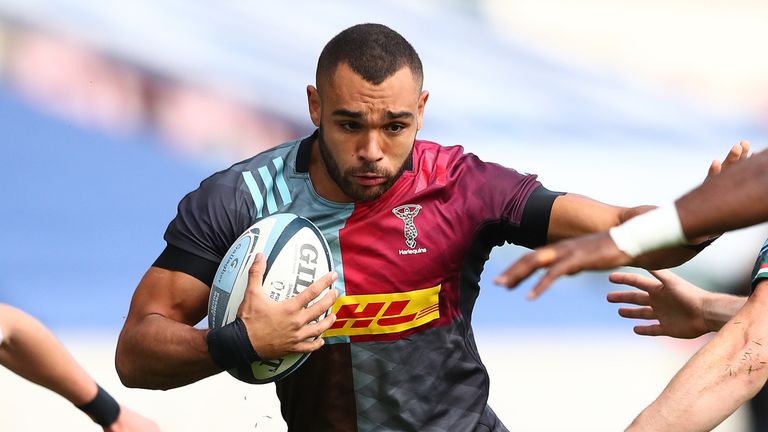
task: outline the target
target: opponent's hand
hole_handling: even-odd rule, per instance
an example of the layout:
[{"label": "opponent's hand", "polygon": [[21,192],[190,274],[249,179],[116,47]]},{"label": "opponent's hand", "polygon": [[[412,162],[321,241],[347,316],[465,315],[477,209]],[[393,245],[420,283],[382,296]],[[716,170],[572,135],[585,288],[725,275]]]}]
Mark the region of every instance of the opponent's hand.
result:
[{"label": "opponent's hand", "polygon": [[668,336],[687,339],[696,338],[710,331],[702,314],[703,304],[708,292],[667,270],[650,271],[656,280],[638,274],[615,272],[608,276],[612,283],[633,286],[640,290],[609,292],[606,299],[612,303],[626,303],[636,305],[636,307],[622,307],[617,311],[621,317],[632,319],[657,320],[654,324],[640,325],[634,326],[634,332],[639,335],[654,336]]},{"label": "opponent's hand", "polygon": [[592,270],[613,268],[631,263],[631,257],[619,250],[607,232],[601,232],[558,242],[535,250],[522,257],[503,273],[494,280],[496,284],[512,289],[538,269],[548,267],[547,271],[528,295],[528,299],[534,299],[541,295],[558,277],[577,273],[583,270]]},{"label": "opponent's hand", "polygon": [[709,168],[705,181],[720,173],[721,171],[729,168],[739,161],[747,159],[749,156],[750,145],[749,141],[743,140],[732,147],[722,162],[718,160],[713,160]]},{"label": "opponent's hand", "polygon": [[294,352],[310,352],[319,349],[325,342],[319,336],[333,324],[336,318],[333,313],[321,320],[317,321],[320,316],[333,305],[337,297],[337,291],[331,288],[323,297],[312,304],[308,305],[336,281],[338,276],[336,272],[330,272],[318,279],[295,297],[279,302],[269,299],[261,285],[266,267],[266,260],[263,254],[258,253],[249,271],[248,284],[241,304],[237,314],[245,324],[248,330],[248,335],[255,351],[263,360],[275,359]]},{"label": "opponent's hand", "polygon": [[121,405],[120,409],[120,413],[116,421],[110,427],[103,428],[104,432],[160,432],[161,430],[156,423]]}]

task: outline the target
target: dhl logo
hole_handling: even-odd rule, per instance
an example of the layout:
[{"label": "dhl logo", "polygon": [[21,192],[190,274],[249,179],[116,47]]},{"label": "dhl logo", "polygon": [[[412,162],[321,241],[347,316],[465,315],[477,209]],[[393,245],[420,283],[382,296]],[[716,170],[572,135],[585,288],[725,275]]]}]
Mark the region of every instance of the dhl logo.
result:
[{"label": "dhl logo", "polygon": [[439,306],[439,295],[441,284],[435,287],[401,293],[375,294],[345,296],[338,299],[332,308],[337,317],[337,321],[322,336],[327,337],[395,333],[414,328],[434,320],[440,317]]}]

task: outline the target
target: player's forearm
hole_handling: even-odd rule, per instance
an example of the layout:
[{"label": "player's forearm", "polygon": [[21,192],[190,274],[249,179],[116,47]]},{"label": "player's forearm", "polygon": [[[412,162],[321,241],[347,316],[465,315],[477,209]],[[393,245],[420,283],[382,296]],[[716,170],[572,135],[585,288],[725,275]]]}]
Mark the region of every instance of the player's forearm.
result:
[{"label": "player's forearm", "polygon": [[[690,260],[698,254],[700,250],[694,247],[688,245],[686,246],[679,246],[666,249],[649,252],[636,257],[631,264],[633,266],[643,268],[650,270],[655,270],[676,267]],[[624,223],[633,218],[656,208],[655,206],[641,206],[639,207],[629,208],[625,209],[620,218],[620,223]],[[706,237],[692,239],[692,245],[706,241]]]},{"label": "player's forearm", "polygon": [[97,392],[97,386],[93,379],[86,373],[55,337],[39,321],[20,310],[6,305],[0,305],[0,318],[3,322],[4,341],[0,346],[0,364],[26,379],[54,391],[76,405],[81,405],[92,400]]},{"label": "player's forearm", "polygon": [[646,408],[630,426],[628,431],[709,431],[733,413],[739,406],[752,397],[762,388],[768,377],[768,348],[768,320],[761,318],[763,309],[768,306],[763,299],[747,303],[721,330],[714,339],[695,355],[672,380],[656,401]]},{"label": "player's forearm", "polygon": [[768,220],[768,201],[765,197],[768,186],[768,151],[762,151],[714,177],[676,201],[676,205],[682,226],[687,238],[716,234],[748,226]]},{"label": "player's forearm", "polygon": [[153,314],[145,317],[138,323],[124,328],[118,343],[116,355],[116,367],[121,380],[125,386],[155,389],[169,389],[186,385],[215,374],[221,371],[211,358],[207,348],[206,337],[207,330],[200,330],[190,326],[170,320],[160,315]]},{"label": "player's forearm", "polygon": [[728,294],[716,293],[711,293],[705,297],[702,303],[702,316],[707,326],[710,331],[718,331],[730,320],[736,315],[746,302],[749,297],[737,296]]}]

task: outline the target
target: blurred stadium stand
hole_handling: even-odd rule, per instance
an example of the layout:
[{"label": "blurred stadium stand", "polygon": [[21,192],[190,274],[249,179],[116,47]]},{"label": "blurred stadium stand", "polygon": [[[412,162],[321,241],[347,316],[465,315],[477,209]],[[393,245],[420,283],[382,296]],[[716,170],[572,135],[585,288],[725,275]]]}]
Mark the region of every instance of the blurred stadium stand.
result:
[{"label": "blurred stadium stand", "polygon": [[[116,3],[73,0],[0,0],[0,17],[4,17],[4,78],[2,127],[7,150],[2,174],[24,199],[4,203],[7,222],[17,233],[2,253],[9,255],[8,263],[35,244],[25,233],[41,228],[40,221],[25,216],[31,203],[47,207],[50,217],[62,221],[56,235],[43,250],[51,257],[65,256],[72,261],[55,276],[35,271],[33,261],[14,262],[13,278],[5,276],[1,295],[52,318],[50,323],[93,324],[124,310],[127,294],[161,247],[160,235],[178,199],[208,173],[311,130],[306,117],[304,86],[312,82],[316,57],[325,41],[346,25],[374,19],[389,23],[410,38],[422,55],[426,70],[425,87],[432,92],[422,136],[448,144],[461,143],[482,157],[539,175],[549,188],[582,193],[618,204],[659,203],[682,193],[700,181],[711,159],[723,156],[728,144],[744,136],[760,142],[764,131],[756,119],[719,116],[655,91],[645,83],[582,69],[533,50],[521,42],[500,37],[481,19],[456,3],[451,9],[429,2],[418,5],[392,1],[387,9],[366,2],[338,17],[327,13],[329,3],[302,1],[290,4],[304,13],[286,14],[286,6],[229,2],[216,6],[173,1]],[[589,325],[617,321],[611,308],[599,301],[606,284],[602,275],[586,275],[562,282],[538,304],[531,305],[488,285],[480,301],[475,324]],[[42,292],[54,291],[83,305],[98,292],[110,292],[120,287],[120,300],[98,301],[100,312],[73,318],[32,301]],[[101,244],[121,235],[138,238],[119,229],[123,226],[146,228],[147,238],[120,244],[120,259],[84,246],[90,241]],[[706,264],[688,273],[719,286],[748,267],[741,262],[713,274]],[[496,252],[485,274],[497,273],[521,252],[514,247]],[[40,287],[16,293],[15,285],[36,272]],[[48,178],[33,173],[29,166],[45,167],[46,160],[60,169]],[[729,258],[750,256],[741,240],[736,253],[727,248]],[[133,159],[134,165],[111,166],[104,161]],[[97,268],[109,276],[102,280],[84,270]],[[714,261],[722,262],[722,253],[708,252]],[[114,204],[143,211],[121,212]],[[562,309],[595,312],[578,316]],[[90,207],[82,206],[83,199],[93,200]],[[54,183],[59,189],[45,197]],[[99,212],[111,216],[101,223]]]}]

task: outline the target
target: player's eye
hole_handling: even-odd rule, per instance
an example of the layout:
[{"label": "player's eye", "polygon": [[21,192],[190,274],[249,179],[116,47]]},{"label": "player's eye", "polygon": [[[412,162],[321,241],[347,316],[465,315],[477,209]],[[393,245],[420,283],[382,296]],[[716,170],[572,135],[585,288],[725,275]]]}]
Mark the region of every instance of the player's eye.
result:
[{"label": "player's eye", "polygon": [[385,126],[385,130],[388,132],[393,133],[398,133],[405,129],[405,125],[398,123],[393,123]]},{"label": "player's eye", "polygon": [[345,130],[350,132],[357,131],[360,129],[360,124],[356,123],[358,122],[345,121],[340,123],[340,127]]}]

